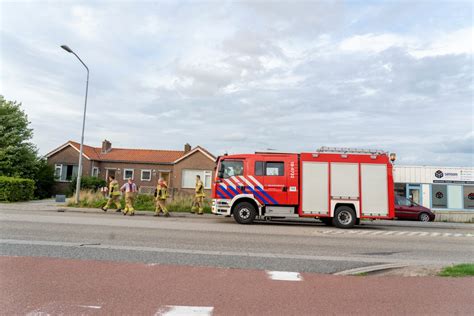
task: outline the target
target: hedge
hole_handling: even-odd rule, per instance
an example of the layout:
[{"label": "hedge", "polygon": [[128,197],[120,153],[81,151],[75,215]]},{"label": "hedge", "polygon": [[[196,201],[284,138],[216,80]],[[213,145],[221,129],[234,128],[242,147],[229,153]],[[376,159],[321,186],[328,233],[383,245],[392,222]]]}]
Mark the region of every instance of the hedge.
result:
[{"label": "hedge", "polygon": [[33,199],[34,195],[35,185],[34,181],[30,179],[16,178],[10,177],[0,176],[0,201],[6,201],[10,202],[21,201],[25,201]]}]

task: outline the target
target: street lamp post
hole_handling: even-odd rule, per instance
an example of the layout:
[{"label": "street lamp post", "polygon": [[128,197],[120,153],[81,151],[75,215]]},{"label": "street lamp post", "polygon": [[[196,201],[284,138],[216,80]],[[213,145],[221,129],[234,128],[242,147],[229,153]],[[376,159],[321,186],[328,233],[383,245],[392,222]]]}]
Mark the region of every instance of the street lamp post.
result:
[{"label": "street lamp post", "polygon": [[78,172],[76,186],[75,201],[77,205],[79,203],[80,193],[80,188],[82,172],[82,163],[83,149],[84,135],[86,115],[87,103],[88,90],[89,74],[89,69],[87,66],[80,58],[75,52],[66,45],[61,45],[61,48],[70,53],[74,54],[77,58],[87,70],[87,77],[86,84],[85,99],[83,115],[82,130],[80,146],[80,152],[78,166]]}]

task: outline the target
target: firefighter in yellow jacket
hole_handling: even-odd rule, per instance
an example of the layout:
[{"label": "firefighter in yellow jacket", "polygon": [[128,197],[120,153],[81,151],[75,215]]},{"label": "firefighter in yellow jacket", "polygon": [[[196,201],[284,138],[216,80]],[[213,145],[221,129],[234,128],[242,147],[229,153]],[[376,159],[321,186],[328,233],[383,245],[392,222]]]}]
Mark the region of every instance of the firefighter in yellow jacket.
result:
[{"label": "firefighter in yellow jacket", "polygon": [[163,212],[165,217],[169,217],[170,215],[166,207],[166,199],[168,198],[168,194],[167,189],[168,189],[167,184],[162,177],[158,180],[158,184],[157,187],[155,191],[155,197],[156,205],[155,212],[154,216],[159,216],[160,212]]},{"label": "firefighter in yellow jacket", "polygon": [[199,175],[196,175],[196,180],[195,195],[191,212],[193,214],[197,212],[198,215],[203,215],[203,201],[205,196],[204,191],[204,185],[202,181],[201,180]]},{"label": "firefighter in yellow jacket", "polygon": [[109,207],[111,207],[113,203],[117,208],[116,212],[121,212],[120,198],[121,192],[120,194],[119,184],[117,180],[116,181],[114,176],[109,176],[109,191],[108,189],[109,197],[106,205],[102,207],[102,209],[105,213],[107,211]]}]

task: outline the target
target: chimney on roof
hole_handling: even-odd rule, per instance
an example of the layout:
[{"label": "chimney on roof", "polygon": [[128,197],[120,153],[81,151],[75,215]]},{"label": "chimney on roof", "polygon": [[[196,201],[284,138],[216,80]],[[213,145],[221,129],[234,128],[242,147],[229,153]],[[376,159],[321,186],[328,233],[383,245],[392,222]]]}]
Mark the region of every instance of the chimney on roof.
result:
[{"label": "chimney on roof", "polygon": [[106,140],[105,139],[102,143],[102,151],[101,149],[102,154],[105,154],[111,151],[112,149],[112,145],[110,141]]},{"label": "chimney on roof", "polygon": [[185,154],[191,151],[191,149],[192,149],[190,144],[188,143],[187,142],[184,146],[184,152]]}]

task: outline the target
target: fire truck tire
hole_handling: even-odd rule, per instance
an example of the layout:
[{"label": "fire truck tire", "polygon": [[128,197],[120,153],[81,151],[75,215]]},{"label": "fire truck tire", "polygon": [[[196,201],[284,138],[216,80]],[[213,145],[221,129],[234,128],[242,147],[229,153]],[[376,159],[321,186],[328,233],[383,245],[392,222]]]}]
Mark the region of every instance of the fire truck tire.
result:
[{"label": "fire truck tire", "polygon": [[351,228],[355,226],[356,222],[356,216],[355,212],[351,207],[347,206],[339,206],[335,211],[333,219],[333,223],[335,227],[342,228]]},{"label": "fire truck tire", "polygon": [[233,211],[233,216],[235,221],[240,224],[250,224],[255,220],[257,213],[256,209],[255,208],[251,203],[247,202],[242,202],[238,204],[237,204],[234,210]]}]

